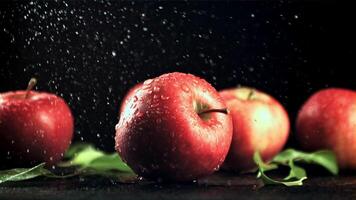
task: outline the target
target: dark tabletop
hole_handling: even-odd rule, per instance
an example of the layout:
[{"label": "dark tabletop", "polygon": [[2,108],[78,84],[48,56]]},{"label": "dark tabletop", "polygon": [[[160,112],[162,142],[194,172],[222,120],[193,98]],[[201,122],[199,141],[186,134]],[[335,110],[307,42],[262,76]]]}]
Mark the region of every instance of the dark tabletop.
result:
[{"label": "dark tabletop", "polygon": [[76,199],[179,199],[280,199],[356,199],[356,176],[344,175],[336,177],[327,176],[311,177],[306,181],[304,185],[299,187],[269,186],[262,187],[261,183],[256,179],[254,175],[240,175],[222,174],[220,173],[198,181],[196,183],[174,184],[161,184],[145,181],[141,181],[137,183],[120,183],[113,179],[95,177],[64,179],[39,179],[22,182],[4,184],[0,186],[0,199]]}]

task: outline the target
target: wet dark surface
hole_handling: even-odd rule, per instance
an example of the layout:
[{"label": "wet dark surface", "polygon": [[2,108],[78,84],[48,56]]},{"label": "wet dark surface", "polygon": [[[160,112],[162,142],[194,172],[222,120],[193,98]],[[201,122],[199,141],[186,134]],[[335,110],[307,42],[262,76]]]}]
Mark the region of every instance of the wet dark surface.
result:
[{"label": "wet dark surface", "polygon": [[254,175],[235,175],[217,174],[190,184],[160,184],[144,181],[138,183],[128,184],[120,183],[113,179],[102,178],[98,177],[65,179],[61,180],[55,179],[50,180],[40,179],[30,181],[4,184],[0,186],[0,199],[100,199],[236,199],[336,199],[356,199],[356,176],[344,175],[336,177],[325,176],[311,177],[305,182],[304,186],[298,187],[272,186],[261,187],[261,183],[257,180]]}]

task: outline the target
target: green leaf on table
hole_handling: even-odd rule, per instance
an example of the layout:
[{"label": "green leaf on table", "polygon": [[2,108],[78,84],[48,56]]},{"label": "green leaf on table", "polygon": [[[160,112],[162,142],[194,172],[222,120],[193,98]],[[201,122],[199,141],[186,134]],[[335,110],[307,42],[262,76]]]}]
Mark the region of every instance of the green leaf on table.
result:
[{"label": "green leaf on table", "polygon": [[[255,153],[253,158],[255,162],[258,167],[258,173],[257,177],[262,179],[265,184],[282,184],[288,186],[298,186],[303,184],[303,180],[307,179],[307,175],[306,170],[294,163],[303,163],[320,165],[334,175],[337,175],[339,171],[335,154],[331,151],[327,150],[322,150],[310,153],[299,151],[292,149],[288,149],[276,155],[273,159],[269,164],[264,163],[260,156],[258,152]],[[267,176],[265,172],[270,170],[277,169],[279,165],[283,165],[289,167],[289,174],[281,181],[275,180]]]},{"label": "green leaf on table", "polygon": [[302,178],[307,177],[306,171],[302,168],[296,165],[295,165],[293,160],[290,160],[289,163],[290,171],[288,176],[283,179],[285,180],[300,179],[304,179]]},{"label": "green leaf on table", "polygon": [[310,153],[299,151],[292,149],[288,149],[278,154],[272,161],[274,163],[288,165],[292,159],[294,162],[298,162],[311,164],[315,164],[319,165],[323,167],[327,170],[334,175],[337,175],[339,171],[335,154],[332,151],[328,150],[322,150]]},{"label": "green leaf on table", "polygon": [[74,157],[77,153],[82,151],[82,150],[87,148],[89,147],[93,147],[93,145],[86,143],[75,143],[77,144],[72,144],[70,147],[66,152],[64,156],[64,158],[70,159],[70,158]]},{"label": "green leaf on table", "polygon": [[41,176],[52,174],[50,171],[44,168],[45,163],[42,163],[38,165],[31,168],[17,168],[8,170],[4,170],[0,171],[0,184],[10,181],[19,181],[26,180],[34,178]]},{"label": "green leaf on table", "polygon": [[124,172],[132,172],[131,168],[128,167],[126,163],[124,163],[117,153],[111,153],[113,154],[102,155],[102,156],[95,159],[90,163],[88,167],[89,167],[92,169],[94,169],[102,171],[112,170],[116,170]]},{"label": "green leaf on table", "polygon": [[80,167],[81,170],[88,169],[102,173],[104,171],[117,171],[127,173],[133,173],[133,171],[128,167],[126,163],[124,163],[117,153],[106,153],[102,151],[98,150],[91,145],[79,144],[80,146],[73,145],[68,151],[70,153],[65,155],[69,160],[69,161],[61,163],[60,166],[69,167],[73,166]]},{"label": "green leaf on table", "polygon": [[91,145],[87,145],[86,147],[82,146],[79,148],[76,147],[78,146],[73,146],[74,150],[72,150],[72,146],[68,151],[69,151],[71,156],[67,155],[67,153],[65,157],[69,159],[69,161],[59,164],[62,166],[77,166],[86,167],[94,160],[104,155],[105,154],[101,151],[97,150]]},{"label": "green leaf on table", "polygon": [[258,167],[258,173],[257,177],[262,179],[263,183],[267,185],[277,185],[294,186],[298,186],[302,185],[304,180],[307,179],[305,171],[301,168],[292,164],[290,166],[290,174],[283,180],[276,180],[269,177],[264,173],[267,171],[273,170],[278,168],[278,165],[271,163],[273,164],[268,164],[264,162],[263,161],[259,153],[255,151],[253,158],[254,161]]},{"label": "green leaf on table", "polygon": [[124,182],[133,182],[137,180],[137,176],[122,160],[117,153],[108,153],[101,151],[97,149],[92,145],[83,143],[79,143],[71,146],[64,157],[68,160],[57,165],[64,168],[69,167],[74,167],[75,171],[76,172],[64,175],[57,175],[48,170],[44,168],[45,163],[43,163],[31,168],[18,168],[7,170],[0,171],[0,184],[5,182],[12,181],[19,181],[26,180],[34,178],[41,176],[45,176],[51,178],[67,178],[79,175],[97,175],[111,177],[117,177],[119,181]]}]

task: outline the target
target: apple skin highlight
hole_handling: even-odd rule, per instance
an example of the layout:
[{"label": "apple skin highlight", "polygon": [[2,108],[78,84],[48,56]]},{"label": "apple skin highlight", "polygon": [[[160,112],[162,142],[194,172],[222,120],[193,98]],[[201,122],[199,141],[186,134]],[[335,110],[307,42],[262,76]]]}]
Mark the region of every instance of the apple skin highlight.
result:
[{"label": "apple skin highlight", "polygon": [[208,83],[204,80],[193,75],[175,72],[163,75],[153,79],[146,80],[140,89],[136,91],[134,97],[129,100],[121,114],[119,122],[116,126],[116,149],[119,154],[136,173],[146,178],[150,179],[166,181],[190,181],[210,174],[219,169],[227,154],[230,146],[232,135],[232,123],[230,115],[219,112],[212,112],[199,115],[205,109],[219,109],[226,108],[225,103],[216,90]]},{"label": "apple skin highlight", "polygon": [[125,107],[126,107],[126,105],[130,100],[130,99],[134,97],[137,91],[138,90],[142,87],[143,83],[139,83],[135,85],[131,88],[130,88],[124,97],[121,102],[120,108],[119,115],[123,112]]}]

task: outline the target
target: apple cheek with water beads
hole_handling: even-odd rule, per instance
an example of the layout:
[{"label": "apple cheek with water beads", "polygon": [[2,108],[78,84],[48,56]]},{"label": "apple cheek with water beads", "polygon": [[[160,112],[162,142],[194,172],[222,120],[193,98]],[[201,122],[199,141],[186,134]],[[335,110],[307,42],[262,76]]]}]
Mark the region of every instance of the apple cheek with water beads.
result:
[{"label": "apple cheek with water beads", "polygon": [[36,82],[35,79],[31,79],[27,91],[21,91],[9,92],[0,94],[0,146],[1,166],[9,165],[10,166],[31,166],[45,161],[49,165],[54,164],[60,160],[66,150],[70,145],[73,133],[73,118],[69,108],[63,99],[53,94],[42,92],[31,91]]},{"label": "apple cheek with water beads", "polygon": [[158,77],[154,79],[146,80],[142,86],[127,103],[116,127],[116,149],[120,155],[135,172],[139,175],[149,179],[168,181],[190,181],[203,176],[209,175],[218,169],[224,160],[228,152],[232,136],[232,123],[230,115],[227,112],[225,103],[216,90],[208,83],[204,80],[189,74],[179,73],[170,73]]}]

